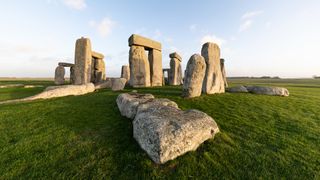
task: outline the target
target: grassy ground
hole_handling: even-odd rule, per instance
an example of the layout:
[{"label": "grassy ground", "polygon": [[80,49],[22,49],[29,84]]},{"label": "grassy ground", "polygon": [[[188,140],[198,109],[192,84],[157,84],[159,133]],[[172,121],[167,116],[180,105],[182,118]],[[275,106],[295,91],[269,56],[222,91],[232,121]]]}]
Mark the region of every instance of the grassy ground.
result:
[{"label": "grassy ground", "polygon": [[[288,87],[291,96],[286,98],[248,94],[227,94],[204,96],[186,100],[180,97],[181,91],[180,87],[168,87],[141,89],[137,91],[151,93],[157,96],[171,99],[177,102],[182,109],[194,108],[205,112],[214,118],[220,127],[221,133],[216,136],[214,140],[209,140],[199,147],[197,151],[189,153],[163,165],[155,165],[140,148],[132,137],[132,125],[129,119],[120,116],[115,100],[119,93],[103,90],[87,95],[75,97],[67,97],[16,104],[0,105],[0,179],[33,178],[53,179],[62,178],[99,178],[106,177],[114,179],[168,178],[179,179],[195,178],[200,179],[255,179],[260,178],[277,179],[281,178],[296,179],[320,179],[320,80],[232,80],[232,85],[243,84],[254,84],[280,86]],[[39,89],[28,90],[24,89],[19,92],[13,92],[9,98],[5,93],[0,92],[0,99],[12,99],[20,97],[27,90],[28,94],[37,93]],[[7,93],[16,90],[8,88]]]}]

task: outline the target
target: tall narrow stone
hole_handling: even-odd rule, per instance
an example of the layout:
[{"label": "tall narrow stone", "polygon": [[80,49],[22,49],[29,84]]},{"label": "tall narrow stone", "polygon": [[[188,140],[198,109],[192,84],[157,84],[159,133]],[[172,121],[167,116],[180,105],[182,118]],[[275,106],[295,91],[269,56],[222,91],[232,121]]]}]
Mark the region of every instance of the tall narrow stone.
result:
[{"label": "tall narrow stone", "polygon": [[207,94],[224,93],[225,91],[224,81],[223,78],[220,65],[220,49],[218,45],[217,44],[208,42],[209,43],[205,43],[202,47],[201,54],[204,58],[206,63],[206,72],[203,84],[202,91],[203,92]]},{"label": "tall narrow stone", "polygon": [[99,58],[100,59],[95,59],[94,64],[94,77],[93,82],[97,83],[102,81],[106,79],[105,72],[105,64],[104,60]]},{"label": "tall narrow stone", "polygon": [[123,65],[121,71],[121,78],[125,78],[127,81],[127,83],[130,79],[130,70],[129,66],[125,65]]},{"label": "tall narrow stone", "polygon": [[150,82],[150,70],[148,58],[146,55],[144,47],[132,45],[130,48],[129,54],[130,74],[130,85],[134,87],[148,87],[151,85]]},{"label": "tall narrow stone", "polygon": [[74,84],[75,80],[74,66],[71,66],[70,69],[70,83],[73,84]]},{"label": "tall narrow stone", "polygon": [[148,56],[150,67],[151,85],[152,86],[162,86],[163,75],[162,68],[162,56],[161,51],[155,49],[151,49],[153,50],[150,50]]},{"label": "tall narrow stone", "polygon": [[225,61],[224,59],[220,59],[220,63],[222,75],[223,76],[224,84],[225,88],[229,87],[228,86],[226,75],[225,64],[224,65]]},{"label": "tall narrow stone", "polygon": [[183,86],[183,96],[187,98],[190,98],[200,96],[201,94],[202,85],[206,70],[206,64],[204,59],[201,55],[197,54],[193,54],[195,55],[192,55],[188,62],[185,75]]},{"label": "tall narrow stone", "polygon": [[182,58],[176,52],[169,55],[170,59],[171,57],[170,64],[170,69],[169,84],[172,85],[181,85],[182,83],[182,75],[181,62]]},{"label": "tall narrow stone", "polygon": [[75,54],[75,68],[74,70],[75,74],[74,78],[75,82],[74,83],[78,85],[81,84],[85,84],[90,83],[91,79],[91,70],[92,58],[91,43],[89,39],[88,38],[84,38],[82,37],[76,41]]},{"label": "tall narrow stone", "polygon": [[64,79],[65,73],[65,69],[64,67],[59,65],[55,70],[55,84],[57,85],[61,85],[65,83],[65,77]]}]

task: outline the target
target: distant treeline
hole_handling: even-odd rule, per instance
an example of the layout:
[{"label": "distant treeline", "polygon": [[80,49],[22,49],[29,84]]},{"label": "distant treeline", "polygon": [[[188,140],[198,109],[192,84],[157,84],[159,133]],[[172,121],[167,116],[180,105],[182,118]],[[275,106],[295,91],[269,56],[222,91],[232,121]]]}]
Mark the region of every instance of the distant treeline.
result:
[{"label": "distant treeline", "polygon": [[269,76],[254,77],[245,76],[241,77],[242,76],[238,77],[226,77],[229,79],[282,79],[280,77],[276,76],[273,77]]},{"label": "distant treeline", "polygon": [[320,79],[320,76],[313,76],[314,79]]}]

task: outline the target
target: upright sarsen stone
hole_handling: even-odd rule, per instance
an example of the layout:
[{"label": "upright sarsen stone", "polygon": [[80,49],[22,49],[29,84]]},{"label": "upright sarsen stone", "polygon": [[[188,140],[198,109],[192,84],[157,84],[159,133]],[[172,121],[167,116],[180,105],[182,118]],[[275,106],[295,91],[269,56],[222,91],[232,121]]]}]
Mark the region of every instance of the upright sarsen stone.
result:
[{"label": "upright sarsen stone", "polygon": [[225,87],[220,65],[220,49],[218,45],[217,44],[208,42],[209,43],[205,43],[202,47],[201,54],[204,58],[206,63],[206,71],[202,89],[202,93],[203,92],[207,94],[224,93],[225,91]]},{"label": "upright sarsen stone", "polygon": [[228,86],[226,75],[225,64],[224,65],[225,60],[224,59],[220,59],[220,63],[222,75],[223,76],[224,84],[225,88],[229,87]]},{"label": "upright sarsen stone", "polygon": [[92,56],[91,43],[89,39],[88,38],[84,38],[82,37],[76,41],[75,56],[75,65],[74,74],[75,72],[74,80],[76,85],[85,84],[90,83],[91,79],[91,72]]},{"label": "upright sarsen stone", "polygon": [[55,70],[55,84],[57,85],[61,85],[65,83],[65,77],[64,79],[65,73],[65,69],[64,67],[59,65]]},{"label": "upright sarsen stone", "polygon": [[192,55],[188,62],[185,75],[183,86],[183,95],[184,97],[189,98],[200,96],[201,94],[202,85],[205,74],[206,69],[206,65],[205,61],[203,57],[197,54],[193,54],[195,55]]},{"label": "upright sarsen stone", "polygon": [[144,48],[145,47],[132,45],[130,48],[129,54],[130,74],[130,85],[134,87],[148,87],[151,85],[150,80],[150,68],[148,58],[146,55]]},{"label": "upright sarsen stone", "polygon": [[127,81],[127,83],[130,79],[130,70],[129,66],[125,65],[123,65],[121,71],[121,78],[125,78]]},{"label": "upright sarsen stone", "polygon": [[182,58],[175,52],[176,53],[172,53],[168,56],[171,58],[170,63],[170,69],[169,84],[172,85],[181,85],[182,83],[182,75],[181,62]]},{"label": "upright sarsen stone", "polygon": [[150,67],[151,85],[152,86],[162,86],[163,77],[162,64],[162,56],[161,51],[160,51],[156,49],[152,49],[151,51],[150,49],[148,56]]}]

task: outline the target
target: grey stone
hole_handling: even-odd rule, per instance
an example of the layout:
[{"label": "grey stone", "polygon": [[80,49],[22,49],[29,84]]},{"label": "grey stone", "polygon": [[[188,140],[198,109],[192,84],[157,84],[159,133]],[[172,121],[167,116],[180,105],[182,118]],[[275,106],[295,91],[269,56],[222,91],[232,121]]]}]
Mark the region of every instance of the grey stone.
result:
[{"label": "grey stone", "polygon": [[[175,53],[170,54],[171,59],[170,62],[169,85],[181,85],[182,83],[182,74],[181,61],[181,57],[175,52]],[[176,58],[177,56],[178,58]],[[180,59],[178,59],[179,57]]]},{"label": "grey stone", "polygon": [[148,58],[146,55],[144,48],[141,46],[131,46],[129,55],[130,73],[130,85],[134,87],[148,87],[151,85],[150,82],[150,68]]},{"label": "grey stone", "polygon": [[59,65],[55,70],[55,77],[54,81],[56,85],[63,85],[65,82],[65,77],[64,79],[65,73],[65,69],[64,67]]},{"label": "grey stone", "polygon": [[197,54],[193,54],[195,55],[192,55],[188,62],[185,75],[183,86],[183,93],[182,95],[187,98],[190,98],[200,96],[201,94],[202,85],[205,74],[206,69],[206,65],[205,61],[203,57]]},{"label": "grey stone", "polygon": [[158,42],[142,36],[136,34],[132,34],[129,39],[128,42],[129,42],[129,46],[142,46],[146,48],[148,50],[155,49],[161,51],[162,47],[161,48],[161,43]]},{"label": "grey stone", "polygon": [[148,59],[149,59],[150,68],[151,86],[155,87],[156,86],[162,86],[163,75],[162,68],[162,56],[161,51],[154,49],[153,49],[149,51]]},{"label": "grey stone", "polygon": [[226,87],[227,89],[228,85],[226,74],[225,65],[225,60],[224,59],[220,59],[220,64],[222,75],[224,82],[225,89]]},{"label": "grey stone", "polygon": [[113,78],[106,78],[106,80],[99,82],[95,84],[95,89],[98,90],[99,89],[112,88],[112,82]]},{"label": "grey stone", "polygon": [[122,116],[124,116],[131,119],[134,119],[135,115],[136,115],[138,106],[142,103],[144,103],[153,99],[154,99],[154,96],[151,94],[147,94],[129,93],[123,93],[118,96],[116,101],[117,103],[117,105]]},{"label": "grey stone", "polygon": [[247,90],[251,93],[258,94],[268,95],[279,96],[289,96],[289,92],[286,88],[278,87],[271,87],[255,86],[245,86]]},{"label": "grey stone", "polygon": [[139,106],[137,113],[133,122],[133,135],[140,146],[149,156],[155,163],[162,164],[184,154],[189,151],[194,151],[205,141],[212,138],[219,132],[219,128],[213,119],[206,114],[197,110],[193,110],[183,111],[173,106],[167,106],[156,104],[151,101]]},{"label": "grey stone", "polygon": [[217,44],[208,42],[209,43],[205,43],[202,47],[201,54],[204,58],[206,63],[206,73],[203,84],[202,91],[203,92],[207,94],[224,93],[225,91],[225,87],[220,65],[220,49],[218,45]]},{"label": "grey stone", "polygon": [[74,79],[74,83],[78,85],[82,84],[86,84],[91,82],[92,60],[92,56],[91,43],[89,39],[88,38],[84,38],[82,37],[76,41],[75,56],[75,65],[74,74],[75,72]]},{"label": "grey stone", "polygon": [[112,80],[112,91],[119,91],[123,90],[127,81],[125,78],[115,78],[113,79]]},{"label": "grey stone", "polygon": [[129,82],[130,78],[130,70],[129,66],[125,65],[123,65],[121,71],[121,78],[125,78],[127,80],[127,84]]},{"label": "grey stone", "polygon": [[249,91],[245,88],[247,87],[241,86],[237,86],[233,87],[230,87],[226,89],[227,92],[234,93],[246,93]]},{"label": "grey stone", "polygon": [[58,64],[59,66],[68,67],[72,67],[75,65],[71,63],[61,62],[59,62]]}]

